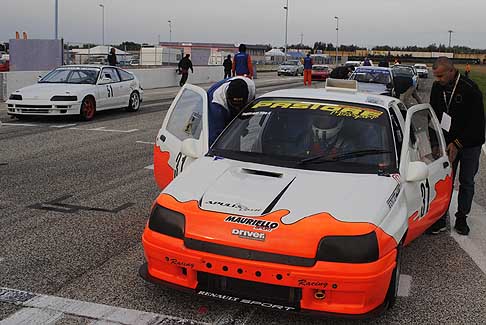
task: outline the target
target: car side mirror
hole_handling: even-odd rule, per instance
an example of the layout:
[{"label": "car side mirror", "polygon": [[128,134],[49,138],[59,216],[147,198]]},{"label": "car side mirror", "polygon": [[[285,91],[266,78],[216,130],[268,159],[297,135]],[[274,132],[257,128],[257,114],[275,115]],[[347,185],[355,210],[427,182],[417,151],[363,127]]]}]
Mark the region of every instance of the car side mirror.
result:
[{"label": "car side mirror", "polygon": [[103,85],[107,84],[112,83],[112,79],[108,78],[104,77],[106,78],[102,78],[99,82],[99,85]]},{"label": "car side mirror", "polygon": [[198,140],[190,138],[191,139],[186,139],[182,142],[181,151],[182,154],[191,158],[196,159],[201,157],[202,156],[201,147],[198,141]]},{"label": "car side mirror", "polygon": [[406,177],[406,181],[409,182],[419,182],[424,180],[428,178],[429,174],[429,170],[427,165],[423,162],[419,161],[414,161],[416,162],[410,162],[408,168]]}]

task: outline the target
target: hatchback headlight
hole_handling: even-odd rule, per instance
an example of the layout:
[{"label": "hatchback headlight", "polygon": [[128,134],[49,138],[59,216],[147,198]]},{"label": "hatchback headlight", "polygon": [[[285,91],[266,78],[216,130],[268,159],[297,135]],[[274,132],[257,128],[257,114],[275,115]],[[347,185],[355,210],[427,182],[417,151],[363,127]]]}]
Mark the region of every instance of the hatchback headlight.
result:
[{"label": "hatchback headlight", "polygon": [[171,210],[156,204],[153,208],[151,212],[148,225],[149,229],[162,234],[173,237],[183,239],[185,231],[185,216],[181,213]]},{"label": "hatchback headlight", "polygon": [[22,95],[18,94],[12,94],[9,96],[9,100],[15,100],[22,101],[23,97],[22,99]]},{"label": "hatchback headlight", "polygon": [[379,257],[379,249],[376,234],[374,231],[368,234],[355,236],[330,236],[322,238],[318,246],[317,259],[321,261],[331,262],[352,263],[369,263],[377,261]]}]

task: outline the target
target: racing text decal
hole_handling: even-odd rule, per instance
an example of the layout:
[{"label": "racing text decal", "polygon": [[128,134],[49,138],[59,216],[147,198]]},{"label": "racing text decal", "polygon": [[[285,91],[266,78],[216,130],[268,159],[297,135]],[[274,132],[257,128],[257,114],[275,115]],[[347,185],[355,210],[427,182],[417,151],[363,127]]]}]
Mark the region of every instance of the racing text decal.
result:
[{"label": "racing text decal", "polygon": [[319,110],[328,112],[332,115],[346,117],[351,117],[355,119],[376,119],[383,115],[383,112],[376,110],[368,108],[362,108],[350,106],[337,105],[333,104],[311,103],[292,101],[260,101],[253,106],[252,109],[263,108],[276,108],[291,109],[314,110]]},{"label": "racing text decal", "polygon": [[238,224],[242,225],[246,225],[253,226],[255,230],[261,230],[270,232],[276,229],[280,226],[277,222],[273,222],[264,220],[260,220],[251,218],[232,216],[228,216],[225,220],[225,222]]}]

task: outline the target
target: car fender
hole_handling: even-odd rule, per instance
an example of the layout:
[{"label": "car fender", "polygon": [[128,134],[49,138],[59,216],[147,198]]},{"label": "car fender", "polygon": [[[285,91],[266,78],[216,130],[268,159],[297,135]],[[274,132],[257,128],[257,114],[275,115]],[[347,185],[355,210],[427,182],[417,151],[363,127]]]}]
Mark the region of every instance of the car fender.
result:
[{"label": "car fender", "polygon": [[[394,247],[391,243],[387,248],[391,250],[395,248],[397,244],[401,241],[408,229],[408,220],[409,216],[407,214],[408,209],[407,206],[407,200],[404,189],[402,188],[401,184],[398,184],[397,187],[387,200],[387,204],[392,206],[390,210],[381,223],[379,227],[388,234],[392,236],[395,240]],[[385,254],[388,252],[380,252],[380,254]]]}]

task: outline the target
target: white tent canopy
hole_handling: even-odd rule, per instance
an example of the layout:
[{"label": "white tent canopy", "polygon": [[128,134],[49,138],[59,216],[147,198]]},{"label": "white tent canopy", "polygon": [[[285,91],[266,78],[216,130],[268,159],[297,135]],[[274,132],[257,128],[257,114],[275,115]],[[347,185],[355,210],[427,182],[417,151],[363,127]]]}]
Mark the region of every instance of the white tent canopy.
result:
[{"label": "white tent canopy", "polygon": [[[98,46],[88,49],[73,49],[72,52],[82,55],[107,55],[110,51],[112,47],[110,46]],[[115,47],[115,52],[117,56],[120,55],[126,55],[130,53],[128,53],[123,51],[116,48]]]},{"label": "white tent canopy", "polygon": [[283,52],[279,49],[278,49],[275,48],[265,53],[265,56],[280,56],[285,57],[285,53]]}]

